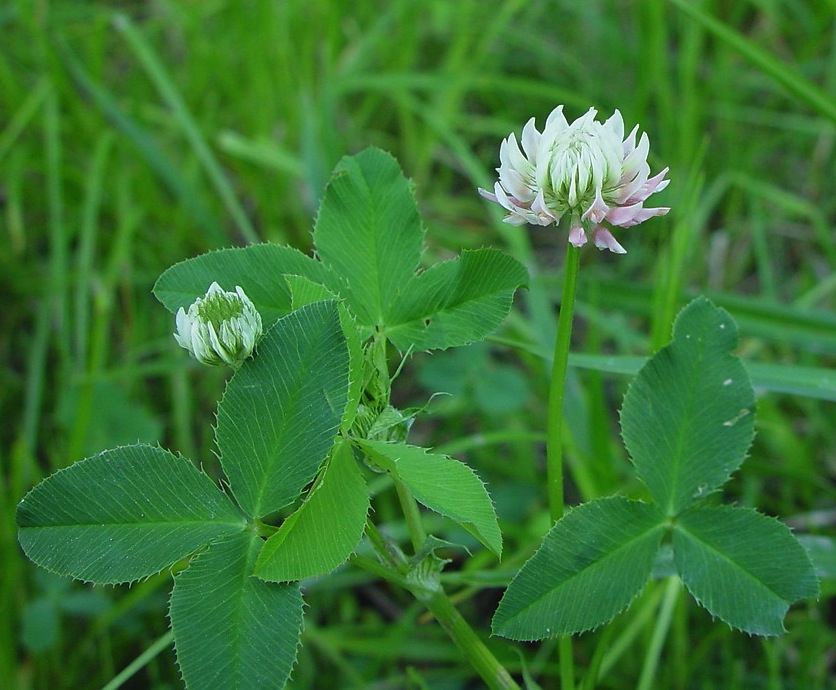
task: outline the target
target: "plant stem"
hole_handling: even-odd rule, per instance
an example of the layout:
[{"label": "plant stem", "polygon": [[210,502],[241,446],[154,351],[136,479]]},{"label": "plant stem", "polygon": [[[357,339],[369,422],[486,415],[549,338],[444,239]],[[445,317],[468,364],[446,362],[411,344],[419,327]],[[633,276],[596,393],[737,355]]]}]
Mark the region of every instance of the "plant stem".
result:
[{"label": "plant stem", "polygon": [[[563,517],[564,509],[563,465],[562,443],[564,395],[571,337],[580,253],[580,249],[568,244],[564,272],[564,283],[560,306],[549,390],[546,451],[547,461],[547,489],[551,519],[555,523]],[[560,665],[561,690],[574,690],[574,670],[572,640],[566,635],[558,640],[558,649]]]},{"label": "plant stem", "polygon": [[[456,645],[491,690],[520,690],[518,686],[507,671],[487,648],[452,603],[440,583],[432,589],[412,588],[413,593],[430,611],[439,622]],[[417,552],[425,542],[426,536],[417,503],[409,488],[397,479],[395,485],[405,517],[413,547]]]},{"label": "plant stem", "polygon": [[[439,581],[422,582],[418,579],[409,580],[406,563],[398,562],[374,524],[368,519],[366,532],[378,553],[387,564],[379,564],[371,560],[356,555],[351,558],[353,563],[387,580],[407,588],[436,618],[464,656],[491,690],[520,690],[507,671],[487,648],[452,603]],[[415,501],[406,486],[403,492],[399,491],[405,513],[415,512],[413,518],[421,522]],[[425,537],[421,536],[417,543],[422,545]],[[412,537],[416,545],[417,534]],[[421,525],[420,534],[425,534]]]},{"label": "plant stem", "polygon": [[414,592],[417,598],[424,603],[477,672],[491,690],[520,690],[518,685],[485,645],[450,601],[445,592],[439,587],[427,595]]},{"label": "plant stem", "polygon": [[571,636],[563,636],[558,639],[558,649],[561,683],[560,690],[574,690],[574,665],[572,640]]},{"label": "plant stem", "polygon": [[366,571],[386,581],[404,588],[407,587],[406,579],[395,569],[390,566],[384,565],[373,559],[362,556],[355,555],[350,557],[349,562],[353,565]]},{"label": "plant stem", "polygon": [[426,534],[421,520],[420,511],[416,501],[409,488],[399,479],[395,478],[395,486],[404,516],[414,551],[417,552],[422,546],[426,539]]},{"label": "plant stem", "polygon": [[[508,672],[490,651],[451,602],[441,584],[430,560],[424,559],[419,563],[409,564],[402,559],[402,553],[394,554],[370,518],[367,522],[366,534],[386,565],[380,566],[366,559],[354,558],[355,563],[391,581],[400,581],[434,616],[490,690],[521,690]],[[418,553],[426,542],[427,534],[423,525],[418,504],[409,487],[395,476],[394,483],[414,552]],[[386,339],[377,333],[372,346],[371,360],[379,376],[377,396],[388,404],[391,386],[386,357]],[[382,573],[380,569],[390,569],[389,577]],[[429,569],[421,571],[424,565],[430,565]]]},{"label": "plant stem", "polygon": [[388,568],[396,572],[401,576],[406,574],[408,567],[401,553],[390,545],[377,528],[370,518],[367,518],[366,525],[366,534],[382,561],[387,564]]},{"label": "plant stem", "polygon": [[563,422],[563,404],[571,336],[580,252],[578,248],[568,244],[564,274],[564,284],[559,313],[549,391],[546,452],[547,456],[547,485],[550,513],[553,522],[557,522],[563,515],[564,507],[562,440]]}]

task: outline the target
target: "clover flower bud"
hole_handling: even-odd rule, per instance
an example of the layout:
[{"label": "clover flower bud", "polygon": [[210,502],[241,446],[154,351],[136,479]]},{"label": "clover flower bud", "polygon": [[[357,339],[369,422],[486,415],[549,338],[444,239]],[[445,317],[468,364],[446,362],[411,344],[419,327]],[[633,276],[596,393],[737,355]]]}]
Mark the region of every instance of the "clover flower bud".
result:
[{"label": "clover flower bud", "polygon": [[177,332],[173,334],[180,346],[187,350],[201,363],[212,366],[225,364],[237,367],[253,353],[256,344],[262,333],[262,319],[254,305],[238,285],[233,293],[225,291],[214,281],[204,296],[197,299],[186,311],[181,306],[176,315]]},{"label": "clover flower bud", "polygon": [[596,247],[618,253],[626,252],[603,222],[615,227],[632,227],[652,217],[667,214],[668,207],[644,208],[644,203],[650,195],[667,187],[669,180],[664,179],[668,168],[651,177],[648,163],[649,139],[643,132],[637,143],[638,125],[625,138],[623,118],[617,109],[603,124],[595,119],[597,112],[594,108],[570,124],[563,114],[563,106],[557,106],[549,116],[542,134],[536,128],[532,117],[522,131],[522,150],[513,132],[500,146],[500,165],[493,193],[479,189],[482,196],[503,206],[509,213],[503,220],[514,225],[529,223],[545,226],[559,223],[562,217],[568,216],[570,243],[578,247],[585,245],[590,234]]}]

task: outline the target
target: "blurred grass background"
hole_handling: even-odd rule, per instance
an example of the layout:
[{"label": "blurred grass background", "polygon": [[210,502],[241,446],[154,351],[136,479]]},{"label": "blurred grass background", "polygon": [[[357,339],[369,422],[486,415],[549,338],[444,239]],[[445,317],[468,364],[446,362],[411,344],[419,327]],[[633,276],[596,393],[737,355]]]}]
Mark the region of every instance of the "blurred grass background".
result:
[{"label": "blurred grass background", "polygon": [[[758,440],[727,498],[788,520],[816,551],[823,596],[791,610],[786,637],[763,641],[732,632],[680,596],[655,688],[832,688],[836,654],[833,547],[836,518],[836,381],[836,232],[836,2],[832,0],[592,0],[578,4],[569,0],[202,0],[5,0],[0,5],[0,410],[0,554],[0,686],[12,688],[99,688],[164,634],[168,573],[126,589],[91,588],[38,573],[15,544],[14,507],[26,490],[46,474],[107,447],[143,439],[210,462],[212,413],[226,373],[193,366],[172,340],[173,319],[151,296],[153,281],[168,265],[210,249],[259,241],[287,242],[307,252],[318,198],[338,158],[374,144],[393,152],[412,181],[428,228],[427,263],[468,247],[501,246],[529,265],[533,282],[497,340],[467,350],[412,358],[400,382],[402,403],[420,405],[439,387],[455,395],[435,400],[414,429],[416,441],[459,453],[491,484],[511,558],[498,565],[484,554],[450,566],[447,577],[469,618],[486,629],[503,583],[547,527],[540,461],[546,379],[541,349],[550,347],[565,237],[551,229],[516,229],[498,222],[502,214],[476,196],[476,186],[491,187],[500,139],[535,115],[539,126],[558,102],[575,118],[594,105],[606,118],[615,107],[650,135],[652,170],[670,165],[672,184],[658,199],[673,212],[619,235],[627,256],[584,252],[574,350],[590,357],[572,372],[570,497],[576,501],[635,488],[617,430],[617,409],[629,379],[615,372],[625,356],[645,356],[666,342],[675,313],[693,295],[704,292],[731,311],[741,325],[741,356],[784,384],[766,386],[759,399]],[[310,609],[293,688],[478,688],[442,633],[409,598],[347,570],[308,587]],[[649,645],[662,589],[655,584],[613,625],[600,688],[634,687]],[[168,649],[151,659],[125,688],[179,688],[172,652]],[[520,646],[544,688],[558,687],[551,643]],[[580,669],[588,665],[602,633],[583,635],[575,649]],[[516,671],[521,663],[514,645],[491,639],[491,647]],[[376,515],[397,530],[397,514],[382,498]]]}]

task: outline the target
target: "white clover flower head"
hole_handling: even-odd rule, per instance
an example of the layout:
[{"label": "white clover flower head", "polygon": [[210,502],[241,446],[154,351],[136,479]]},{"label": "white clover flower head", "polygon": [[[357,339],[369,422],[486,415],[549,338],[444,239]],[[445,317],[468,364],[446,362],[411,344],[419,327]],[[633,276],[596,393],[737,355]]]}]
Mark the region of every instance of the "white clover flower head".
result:
[{"label": "white clover flower head", "polygon": [[214,281],[203,297],[199,297],[186,311],[181,306],[176,315],[176,332],[174,336],[179,345],[188,351],[201,363],[212,366],[217,366],[225,364],[237,367],[253,353],[256,344],[262,333],[262,322],[260,314],[240,286],[235,286],[235,292],[225,291]]},{"label": "white clover flower head", "polygon": [[651,177],[648,163],[649,141],[645,132],[637,141],[638,125],[625,138],[623,119],[618,109],[603,124],[596,119],[597,111],[593,108],[570,124],[566,119],[561,104],[550,113],[542,134],[535,128],[533,117],[523,128],[521,150],[513,133],[501,143],[499,177],[492,193],[479,188],[481,195],[509,211],[504,221],[514,225],[533,224],[543,225],[558,224],[564,216],[568,218],[569,242],[577,247],[584,245],[590,234],[596,247],[618,253],[626,252],[606,226],[629,227],[669,212],[668,207],[644,208],[644,203],[650,195],[667,187],[669,180],[664,179],[668,168]]}]

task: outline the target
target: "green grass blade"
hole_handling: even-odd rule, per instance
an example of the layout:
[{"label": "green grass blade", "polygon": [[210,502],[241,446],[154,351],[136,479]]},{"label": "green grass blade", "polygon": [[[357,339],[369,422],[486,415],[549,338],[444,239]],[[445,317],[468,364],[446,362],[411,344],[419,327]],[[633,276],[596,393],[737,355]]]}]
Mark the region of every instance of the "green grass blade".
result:
[{"label": "green grass blade", "polygon": [[175,120],[201,163],[241,234],[251,244],[259,241],[258,235],[245,211],[238,201],[234,192],[224,173],[202,134],[198,125],[162,64],[149,44],[126,15],[118,13],[114,18],[114,26],[124,37],[148,76],[154,84],[163,100],[171,110]]},{"label": "green grass blade", "polygon": [[[743,361],[754,388],[775,393],[783,393],[836,402],[836,371],[828,368],[796,365],[749,362]],[[586,354],[570,354],[570,364],[575,367],[629,376],[634,376],[647,360],[641,357]]]},{"label": "green grass blade", "polygon": [[149,133],[136,122],[125,114],[116,101],[104,88],[94,81],[77,57],[63,41],[56,39],[55,48],[59,54],[63,64],[78,87],[102,112],[109,122],[129,140],[163,183],[183,206],[188,209],[192,217],[209,236],[214,246],[222,246],[228,243],[221,225],[200,200],[199,196],[178,172],[177,167],[165,155]]},{"label": "green grass blade", "polygon": [[732,28],[700,9],[695,3],[684,0],[670,0],[674,5],[685,14],[702,25],[710,32],[726,43],[779,84],[788,92],[824,117],[836,123],[836,100],[811,82],[798,72],[785,64]]},{"label": "green grass blade", "polygon": [[47,79],[41,79],[31,91],[25,100],[21,104],[0,134],[0,162],[3,159],[28,125],[53,89]]},{"label": "green grass blade", "polygon": [[271,140],[265,138],[251,139],[233,131],[224,131],[218,136],[217,141],[219,148],[227,154],[262,166],[271,168],[298,178],[303,177],[304,167],[301,160]]}]

